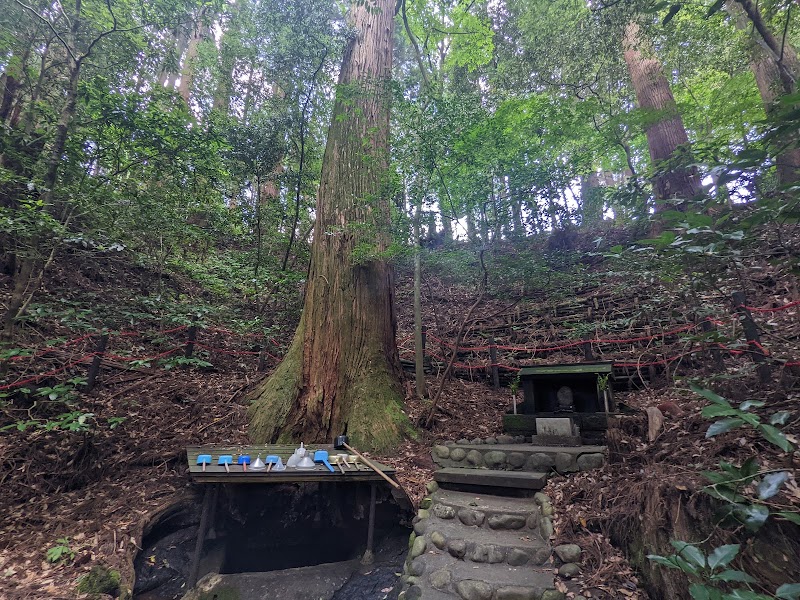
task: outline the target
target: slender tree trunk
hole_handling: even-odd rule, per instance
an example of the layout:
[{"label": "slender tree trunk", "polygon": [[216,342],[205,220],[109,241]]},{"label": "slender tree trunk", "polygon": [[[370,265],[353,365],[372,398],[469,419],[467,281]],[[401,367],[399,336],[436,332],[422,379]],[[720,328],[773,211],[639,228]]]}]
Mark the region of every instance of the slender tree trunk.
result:
[{"label": "slender tree trunk", "polygon": [[[797,53],[788,42],[782,45],[775,39],[761,17],[757,7],[748,2],[728,2],[728,8],[739,30],[749,31],[748,22],[753,23],[756,32],[751,44],[751,68],[767,115],[773,115],[779,107],[779,99],[786,94],[791,94],[797,89],[796,80],[799,69]],[[781,148],[776,156],[776,168],[779,185],[787,185],[800,181],[800,151],[797,136],[788,132],[776,141]],[[762,31],[766,34],[767,38],[762,37]]]},{"label": "slender tree trunk", "polygon": [[602,191],[598,174],[594,171],[580,178],[581,184],[581,224],[584,226],[601,222],[603,218],[602,214],[603,210]]},{"label": "slender tree trunk", "polygon": [[465,213],[466,228],[467,232],[467,237],[468,241],[472,242],[476,242],[478,238],[477,228],[475,222],[475,217],[473,209],[467,209]]},{"label": "slender tree trunk", "polygon": [[[626,26],[623,44],[624,55],[639,106],[655,113],[653,121],[645,128],[651,160],[655,168],[659,168],[660,163],[674,157],[678,148],[688,144],[688,138],[668,82],[664,75],[660,62],[650,54],[650,50],[642,41],[640,27],[633,21]],[[662,201],[673,198],[685,201],[697,195],[701,188],[701,183],[695,169],[672,168],[652,178],[656,203],[656,213],[664,210],[669,206]]]},{"label": "slender tree trunk", "polygon": [[426,384],[424,370],[424,354],[422,328],[421,299],[421,212],[422,198],[418,197],[416,201],[414,219],[414,236],[415,244],[414,267],[414,331],[415,353],[415,375],[416,391],[418,398],[424,398],[426,394]]},{"label": "slender tree trunk", "polygon": [[372,247],[378,254],[388,246],[389,199],[387,195],[389,107],[393,25],[394,1],[379,0],[375,3],[353,4],[349,13],[354,32],[345,50],[331,125],[329,129],[318,195],[315,230],[303,314],[288,353],[273,375],[254,391],[250,412],[250,436],[257,442],[299,440],[329,443],[333,437],[346,431],[356,445],[382,450],[398,443],[408,422],[402,411],[401,371],[395,340],[396,326],[393,293],[393,274],[387,262],[364,251]]},{"label": "slender tree trunk", "polygon": [[178,88],[178,92],[187,104],[189,103],[192,83],[193,82],[195,65],[198,54],[199,45],[208,34],[208,26],[201,21],[205,15],[205,9],[202,9],[195,24],[194,28],[189,36],[180,77],[180,83]]},{"label": "slender tree trunk", "polygon": [[771,54],[779,71],[779,77],[785,94],[791,94],[796,87],[798,76],[800,76],[800,62],[796,53],[788,43],[784,44],[775,37],[764,20],[756,4],[749,0],[736,0],[764,42],[765,46]]}]

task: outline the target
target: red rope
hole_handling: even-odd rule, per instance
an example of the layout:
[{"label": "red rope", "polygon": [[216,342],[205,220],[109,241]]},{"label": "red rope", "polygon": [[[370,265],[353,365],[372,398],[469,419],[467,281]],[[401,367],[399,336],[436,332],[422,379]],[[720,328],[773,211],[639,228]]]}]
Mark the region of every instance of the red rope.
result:
[{"label": "red rope", "polygon": [[253,351],[245,351],[227,350],[211,346],[197,342],[194,342],[196,346],[212,351],[230,355],[259,355],[261,352]]},{"label": "red rope", "polygon": [[517,346],[490,345],[471,347],[464,347],[462,346],[457,348],[453,345],[432,335],[428,334],[430,337],[451,350],[455,349],[460,352],[477,352],[484,351],[494,348],[502,350],[517,352],[524,352],[535,354],[538,352],[548,352],[576,347],[587,343],[594,344],[616,344],[635,343],[643,341],[652,341],[652,340],[673,335],[694,329],[700,326],[699,324],[687,324],[687,325],[668,331],[653,335],[625,338],[597,338],[586,340],[580,340],[559,345],[538,347],[533,348]]},{"label": "red rope", "polygon": [[243,337],[258,338],[263,338],[266,336],[262,333],[240,333],[229,330],[224,328],[211,326],[203,328],[207,331]]},{"label": "red rope", "polygon": [[778,307],[768,308],[763,308],[753,307],[745,305],[741,305],[737,307],[746,309],[752,312],[763,313],[768,313],[782,311],[796,306],[800,306],[800,300],[797,300],[784,305]]},{"label": "red rope", "polygon": [[23,386],[24,384],[35,382],[57,374],[62,372],[84,362],[88,359],[93,357],[95,354],[89,354],[84,356],[79,359],[57,369],[20,380],[6,385],[0,386],[0,390],[6,390]]}]

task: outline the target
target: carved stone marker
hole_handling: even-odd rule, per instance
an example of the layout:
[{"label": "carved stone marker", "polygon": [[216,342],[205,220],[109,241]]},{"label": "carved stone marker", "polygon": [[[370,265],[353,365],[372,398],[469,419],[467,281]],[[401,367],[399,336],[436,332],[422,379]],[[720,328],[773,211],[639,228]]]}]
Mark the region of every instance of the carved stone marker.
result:
[{"label": "carved stone marker", "polygon": [[537,436],[565,437],[569,437],[573,436],[572,420],[569,418],[540,418],[536,419]]}]

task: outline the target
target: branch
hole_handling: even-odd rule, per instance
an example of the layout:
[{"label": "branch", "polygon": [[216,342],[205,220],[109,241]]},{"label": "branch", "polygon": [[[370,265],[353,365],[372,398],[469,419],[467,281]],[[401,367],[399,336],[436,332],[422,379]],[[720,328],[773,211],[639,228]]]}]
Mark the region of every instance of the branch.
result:
[{"label": "branch", "polygon": [[401,12],[405,30],[413,47],[423,81],[424,86],[429,92],[431,85],[427,75],[427,71],[424,64],[418,42],[411,29],[408,21],[406,7],[406,1],[402,0]]},{"label": "branch", "polygon": [[467,324],[470,320],[473,313],[484,297],[488,284],[488,272],[485,265],[484,259],[485,247],[480,250],[479,257],[483,275],[478,297],[469,309],[459,328],[456,338],[455,345],[446,369],[443,375],[438,388],[434,396],[430,407],[421,425],[428,430],[432,426],[437,407],[437,404],[449,375],[452,371],[453,365],[457,356],[459,347]]},{"label": "branch", "polygon": [[[54,27],[52,23],[41,15],[33,8],[25,4],[19,0],[14,0],[20,7],[29,12],[41,21],[46,24],[63,46],[74,62],[78,60],[74,54],[71,47]],[[64,14],[66,18],[66,13],[64,13]]]}]

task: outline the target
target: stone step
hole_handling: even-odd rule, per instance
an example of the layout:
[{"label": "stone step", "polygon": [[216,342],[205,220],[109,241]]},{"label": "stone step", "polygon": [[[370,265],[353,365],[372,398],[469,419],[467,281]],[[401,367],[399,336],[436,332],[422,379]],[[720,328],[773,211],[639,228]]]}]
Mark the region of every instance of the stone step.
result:
[{"label": "stone step", "polygon": [[[452,510],[458,520],[465,525],[495,529],[532,529],[538,531],[539,522],[542,516],[542,511],[539,504],[531,498],[519,498],[487,495],[483,494],[479,495],[440,488],[430,496],[434,505]],[[443,510],[434,508],[434,511]]]},{"label": "stone step", "polygon": [[440,484],[455,484],[463,486],[479,486],[495,488],[505,488],[535,490],[540,490],[546,485],[547,473],[524,471],[500,471],[476,468],[462,468],[446,467],[438,470],[434,473],[434,480]]},{"label": "stone step", "polygon": [[[445,551],[457,559],[475,563],[485,563],[489,564],[504,563],[514,566],[529,565],[538,566],[547,562],[551,555],[550,545],[543,540],[537,530],[532,530],[525,527],[525,521],[518,522],[524,529],[493,529],[463,525],[461,521],[454,517],[444,519],[432,516],[415,523],[415,532],[422,532],[426,551]],[[422,542],[418,542],[419,534],[415,540],[418,545],[417,552],[422,548]],[[514,524],[507,521],[504,525]]]},{"label": "stone step", "polygon": [[432,452],[433,462],[442,467],[455,467],[469,469],[488,469],[500,471],[523,472],[547,472],[553,469],[560,473],[566,473],[591,470],[602,466],[605,461],[605,446],[592,446],[588,445],[571,447],[537,446],[530,444],[453,444],[433,446]]},{"label": "stone step", "polygon": [[516,567],[505,564],[483,564],[477,569],[477,565],[458,560],[447,553],[434,551],[425,554],[423,560],[415,564],[417,575],[405,575],[404,580],[409,587],[400,596],[399,600],[443,600],[447,598],[456,598],[464,600],[471,600],[476,598],[498,600],[539,600],[546,590],[554,590],[552,569],[527,565]]}]

